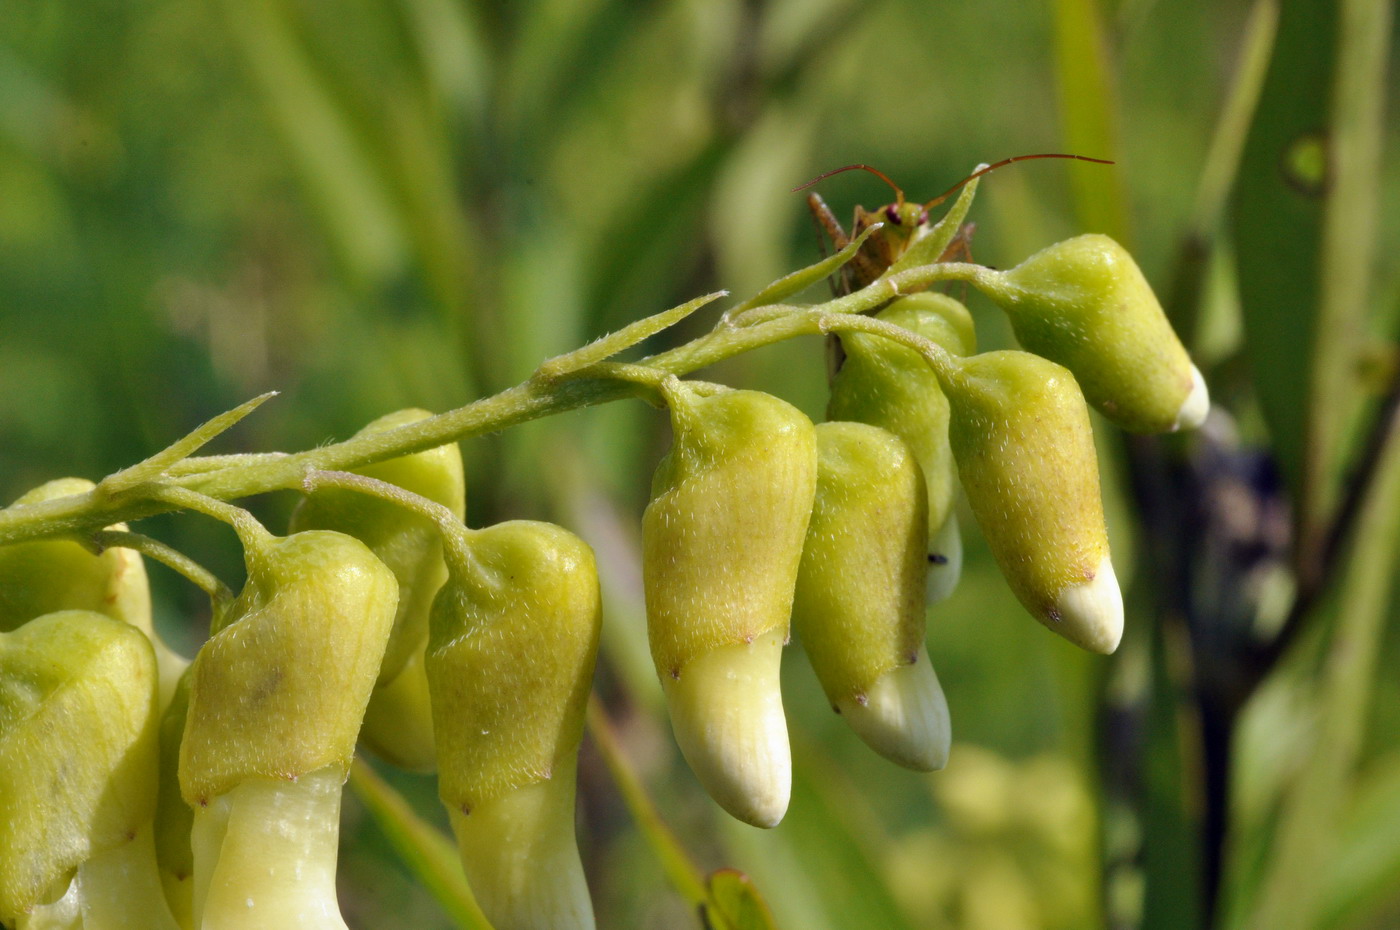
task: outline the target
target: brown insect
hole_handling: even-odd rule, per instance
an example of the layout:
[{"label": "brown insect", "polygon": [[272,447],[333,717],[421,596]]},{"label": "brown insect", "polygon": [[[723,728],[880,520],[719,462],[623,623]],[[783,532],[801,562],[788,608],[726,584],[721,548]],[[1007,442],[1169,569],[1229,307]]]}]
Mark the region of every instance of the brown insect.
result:
[{"label": "brown insect", "polygon": [[[948,190],[926,203],[906,201],[904,193],[886,174],[867,164],[847,165],[824,173],[793,190],[800,191],[836,174],[851,170],[865,170],[879,177],[893,189],[896,195],[895,201],[872,211],[856,205],[849,237],[834,213],[816,191],[808,194],[808,207],[819,228],[839,251],[873,224],[882,223],[882,227],[868,238],[841,272],[842,292],[846,293],[864,287],[879,278],[915,242],[922,238],[932,227],[929,223],[929,210],[943,202],[965,184],[990,172],[1019,161],[1054,158],[1077,160],[1100,164],[1113,164],[1107,160],[1072,154],[1056,153],[1038,153],[1011,157],[980,168],[951,186]],[[968,256],[973,225],[969,224],[958,229],[937,260],[946,261]]]}]

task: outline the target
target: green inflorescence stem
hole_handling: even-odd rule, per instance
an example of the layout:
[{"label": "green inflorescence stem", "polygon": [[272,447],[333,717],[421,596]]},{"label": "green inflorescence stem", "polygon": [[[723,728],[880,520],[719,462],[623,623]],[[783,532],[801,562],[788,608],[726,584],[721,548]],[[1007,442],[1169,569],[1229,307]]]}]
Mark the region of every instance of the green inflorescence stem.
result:
[{"label": "green inflorescence stem", "polygon": [[[88,533],[117,522],[134,520],[171,510],[194,507],[194,493],[217,502],[300,486],[308,472],[351,469],[502,429],[537,418],[633,396],[637,391],[636,378],[625,379],[597,364],[556,375],[548,366],[520,385],[462,407],[400,427],[293,454],[191,458],[172,461],[160,455],[160,476],[131,486],[122,480],[81,494],[0,509],[0,545],[41,538]],[[875,310],[893,298],[946,281],[978,282],[988,269],[965,263],[936,263],[891,274],[850,295],[743,326],[723,321],[710,332],[687,344],[634,363],[667,375],[684,375],[745,352],[797,336],[853,329],[893,338],[923,354],[943,379],[954,375],[952,364],[938,347],[905,330],[859,316]],[[260,398],[210,422],[219,424],[256,406]],[[181,440],[170,448],[184,448],[194,444]],[[203,427],[195,432],[202,439],[209,429]],[[676,311],[665,311],[660,317],[676,317]]]}]

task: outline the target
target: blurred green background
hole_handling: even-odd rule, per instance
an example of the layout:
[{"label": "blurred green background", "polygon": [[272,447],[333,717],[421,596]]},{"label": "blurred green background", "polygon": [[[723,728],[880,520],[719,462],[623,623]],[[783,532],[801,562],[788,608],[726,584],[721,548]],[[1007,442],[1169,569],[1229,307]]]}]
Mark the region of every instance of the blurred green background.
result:
[{"label": "blurred green background", "polygon": [[[268,389],[283,392],[213,451],[302,449],[343,437],[386,411],[451,408],[523,380],[543,358],[711,289],[743,296],[820,255],[802,195],[789,190],[818,172],[850,162],[874,163],[919,200],[930,198],[982,162],[1028,152],[1073,151],[1117,160],[1114,168],[1045,160],[1000,171],[981,185],[972,253],[980,263],[1009,268],[1034,250],[1077,232],[1108,232],[1126,241],[1172,311],[1216,396],[1221,414],[1201,437],[1132,442],[1098,421],[1114,559],[1130,600],[1126,643],[1117,657],[1083,656],[1029,620],[1000,579],[974,528],[960,591],[930,615],[930,644],[954,716],[956,746],[947,771],[914,776],[873,757],[829,710],[796,645],[784,672],[796,767],[792,810],[769,834],[731,822],[702,793],[671,743],[644,645],[636,538],[651,472],[667,441],[665,417],[635,401],[577,412],[468,442],[469,521],[550,518],[576,529],[598,551],[607,597],[600,689],[627,754],[684,845],[705,870],[731,865],[750,874],[785,928],[1189,927],[1286,925],[1260,922],[1280,907],[1297,926],[1400,926],[1400,637],[1387,579],[1397,564],[1386,523],[1372,560],[1361,676],[1332,649],[1356,557],[1325,561],[1322,582],[1301,574],[1290,530],[1329,526],[1364,460],[1394,369],[1394,319],[1400,306],[1400,175],[1396,125],[1374,106],[1337,128],[1390,159],[1361,165],[1369,212],[1288,212],[1269,127],[1335,115],[1334,4],[1287,3],[1273,70],[1256,118],[1238,76],[1268,48],[1274,3],[841,0],[94,0],[0,5],[0,494],[7,500],[59,474],[98,478],[161,447],[207,417]],[[581,840],[602,927],[697,925],[635,829],[591,742],[584,744]],[[342,901],[351,926],[450,926],[387,846],[371,819],[348,800],[341,873]],[[824,412],[825,350],[817,340],[796,340],[728,363],[705,377],[770,390],[818,417]],[[1291,446],[1289,412],[1320,409],[1302,373],[1336,368],[1347,392],[1330,463],[1333,493],[1290,522],[1279,481],[1296,500],[1327,483],[1298,463],[1317,435],[1300,426]],[[149,529],[237,582],[240,568],[231,533],[198,517],[158,518]],[[154,570],[160,624],[187,653],[197,647],[208,619],[199,594],[161,569]],[[1349,356],[1314,352],[1317,306],[1364,277],[1362,293],[1335,299],[1360,307],[1346,324]],[[1350,3],[1354,17],[1379,16],[1380,68],[1357,66],[1364,101],[1398,85],[1383,56],[1393,30],[1387,3]],[[871,175],[836,176],[819,188],[843,218],[892,194]],[[1319,735],[1341,718],[1358,728],[1334,767],[1319,774]],[[1010,342],[1004,319],[974,294],[972,304],[984,349]],[[391,776],[427,816],[439,819],[431,779]],[[652,341],[655,348],[698,334],[713,322],[713,310]],[[1332,813],[1316,823],[1296,813],[1325,790]],[[1234,227],[1222,226],[1242,158],[1241,209]],[[290,500],[273,497],[253,504],[276,527]],[[1260,298],[1272,281],[1298,295],[1296,308]]]}]

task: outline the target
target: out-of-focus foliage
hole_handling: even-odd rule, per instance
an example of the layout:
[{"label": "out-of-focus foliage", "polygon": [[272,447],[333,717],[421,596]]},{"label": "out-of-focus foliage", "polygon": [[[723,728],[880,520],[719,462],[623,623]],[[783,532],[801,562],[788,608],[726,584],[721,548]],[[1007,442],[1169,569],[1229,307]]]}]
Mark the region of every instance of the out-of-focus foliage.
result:
[{"label": "out-of-focus foliage", "polygon": [[[145,456],[209,415],[269,389],[284,393],[213,451],[307,448],[404,406],[444,410],[522,380],[539,361],[661,308],[723,286],[741,298],[818,254],[796,184],[841,163],[874,163],[916,198],[931,198],[983,160],[1102,143],[1116,168],[1046,161],[1005,169],[983,183],[972,250],[981,263],[1008,268],[1041,246],[1083,231],[1121,235],[1166,299],[1186,234],[1205,237],[1198,300],[1178,320],[1222,405],[1245,450],[1263,449],[1294,374],[1255,354],[1263,415],[1243,364],[1231,242],[1218,239],[1221,201],[1198,193],[1251,10],[1245,1],[924,4],[913,0],[540,0],[524,3],[453,0],[94,0],[88,3],[0,3],[0,494],[7,500],[57,474],[99,477]],[[625,752],[682,844],[705,871],[729,865],[750,875],[782,928],[1189,926],[1199,870],[1200,754],[1180,629],[1156,623],[1177,600],[1151,593],[1178,580],[1139,570],[1158,554],[1133,504],[1139,460],[1103,430],[1105,506],[1130,610],[1123,650],[1113,661],[1080,654],[1024,617],[973,530],[961,589],[930,615],[930,651],[949,698],[956,741],[947,772],[915,776],[874,757],[831,713],[797,647],[783,671],[794,742],[794,802],[782,826],[762,833],[724,818],[682,766],[663,718],[642,627],[636,527],[665,434],[664,416],[634,401],[571,414],[465,444],[473,526],[504,518],[556,518],[597,549],[607,615],[599,685]],[[1396,734],[1400,732],[1400,623],[1382,595],[1373,682],[1348,704],[1326,698],[1324,623],[1260,693],[1234,743],[1230,913],[1243,923],[1273,881],[1267,853],[1291,784],[1321,725],[1370,712],[1338,795],[1337,853],[1313,895],[1329,927],[1380,927],[1400,918]],[[603,927],[681,927],[693,920],[587,742],[581,767],[582,849]],[[346,802],[341,899],[351,926],[450,926],[359,805]],[[1366,336],[1376,347],[1351,359],[1377,384],[1395,367],[1394,324],[1400,302],[1400,133],[1392,121],[1374,200],[1378,226]],[[815,417],[826,407],[824,349],[800,339],[727,364],[706,377],[775,392]],[[195,518],[159,518],[150,530],[235,582],[241,561],[227,534]],[[203,639],[208,617],[198,592],[156,569],[158,622],[188,652]],[[860,172],[830,178],[820,189],[839,210],[889,201],[890,191]],[[1276,626],[1288,610],[1289,578],[1282,567],[1260,579],[1248,622]],[[440,818],[432,780],[389,773],[392,783],[425,817]],[[1003,318],[973,297],[983,349],[1011,343]],[[1220,484],[1219,520],[1263,505]],[[1333,4],[1295,3],[1282,9],[1334,22]],[[1290,228],[1240,230],[1246,251]],[[275,526],[286,501],[256,502]],[[1198,589],[1193,603],[1235,592]],[[1268,171],[1254,149],[1244,170]]]}]

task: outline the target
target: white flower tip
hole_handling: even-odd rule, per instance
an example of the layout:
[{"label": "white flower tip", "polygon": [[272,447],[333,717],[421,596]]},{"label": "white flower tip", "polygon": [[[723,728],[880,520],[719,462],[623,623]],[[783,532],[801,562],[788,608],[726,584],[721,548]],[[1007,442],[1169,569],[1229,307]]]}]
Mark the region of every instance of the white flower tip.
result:
[{"label": "white flower tip", "polygon": [[956,587],[960,579],[963,560],[963,550],[956,512],[950,511],[942,525],[931,534],[929,542],[929,561],[927,577],[926,604],[932,605],[946,599]]},{"label": "white flower tip", "polygon": [[483,912],[498,930],[595,930],[595,920],[574,833],[574,766],[570,763],[548,780],[521,787],[477,806],[469,814],[449,811],[468,882]]},{"label": "white flower tip", "polygon": [[1051,627],[1079,646],[1096,653],[1109,654],[1115,651],[1121,639],[1124,615],[1121,591],[1109,556],[1105,555],[1091,580],[1061,589],[1055,608],[1056,619],[1052,618]]},{"label": "white flower tip", "polygon": [[918,771],[933,771],[943,768],[947,762],[951,740],[950,716],[945,696],[926,650],[921,648],[915,663],[898,667],[881,676],[865,693],[863,701],[853,698],[838,702],[837,706],[846,721],[865,743],[882,756],[902,766]]},{"label": "white flower tip", "polygon": [[791,757],[779,686],[779,670],[785,631],[778,628],[751,641],[718,647],[686,663],[678,678],[662,677],[675,737],[689,766],[712,798],[734,817],[757,827],[770,828],[780,822],[787,809],[791,787]]},{"label": "white flower tip", "polygon": [[1209,391],[1201,373],[1193,363],[1191,369],[1192,383],[1190,391],[1180,408],[1172,430],[1197,428],[1203,423],[1210,409]]}]

